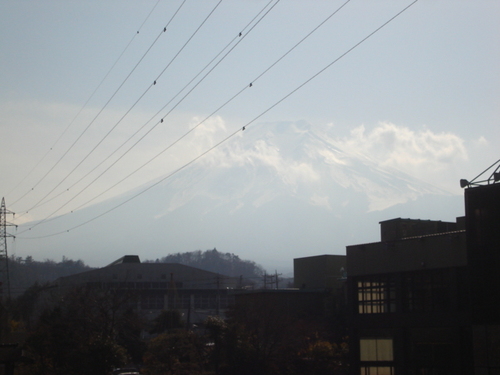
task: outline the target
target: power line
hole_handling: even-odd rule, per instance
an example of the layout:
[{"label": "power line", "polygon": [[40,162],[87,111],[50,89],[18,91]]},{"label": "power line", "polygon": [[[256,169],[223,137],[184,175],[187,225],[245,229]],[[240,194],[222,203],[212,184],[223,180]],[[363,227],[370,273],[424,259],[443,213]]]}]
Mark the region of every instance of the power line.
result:
[{"label": "power line", "polygon": [[[167,65],[157,77],[154,81],[140,96],[121,118],[91,150],[57,185],[31,208],[32,209],[42,202],[43,200],[53,192],[95,151],[102,143],[130,112],[135,106],[145,95],[157,82],[167,69],[172,63],[179,55],[189,43],[215,11],[223,0],[220,0],[197,28]],[[163,31],[166,32],[166,26]]]},{"label": "power line", "polygon": [[[275,0],[270,0],[248,24],[244,27],[240,33],[236,36],[208,63],[180,90],[159,110],[145,123],[139,128],[116,149],[82,177],[80,178],[69,187],[59,193],[55,196],[49,199],[44,202],[32,207],[29,211],[44,205],[57,198],[71,189],[87,177],[117,152],[143,129],[165,108],[178,96],[204,71],[236,40],[240,37],[240,42],[245,36],[242,39],[242,34],[269,5],[269,4]],[[140,141],[159,124],[163,122],[163,121],[158,122],[130,148],[124,153],[107,168],[105,172],[118,162],[122,158]],[[70,201],[77,196],[91,185],[99,178],[103,175],[104,171],[75,196]],[[217,62],[215,66],[211,69],[209,73],[229,54],[227,52],[222,59]],[[207,74],[194,86],[196,87],[209,75]],[[176,105],[176,106],[186,98],[186,94]],[[64,205],[49,216],[49,217],[61,209]],[[170,112],[161,119],[163,120]],[[263,17],[257,22],[258,23],[261,21]],[[254,25],[249,32],[256,26]],[[194,89],[193,87],[188,94]],[[281,0],[277,0],[276,4]],[[18,217],[21,217],[25,214],[23,214]],[[47,218],[42,221],[46,221]]]},{"label": "power line", "polygon": [[[274,7],[280,0],[277,0],[275,4],[252,26],[248,33],[244,34],[242,38],[242,32],[241,32],[234,38],[186,85],[166,104],[141,127],[116,149],[102,161],[90,171],[67,189],[58,194],[55,198],[72,188],[105,162],[146,126],[155,117],[169,104],[186,88],[206,69],[211,65],[213,61],[225,51],[236,39],[240,38],[238,42],[185,94],[165,115],[120,156],[109,166],[68,201],[47,217],[36,224],[33,227],[48,221],[48,219],[78,196],[102,176],[129,152],[155,128],[164,121],[165,118],[193,91],[229,54],[256,26]],[[181,140],[214,114],[211,115],[182,136],[159,154],[142,166],[110,188],[73,210],[77,210],[81,207],[86,205],[100,196],[110,190],[148,164]],[[243,31],[254,21],[273,0],[271,0],[250,22],[242,31]],[[43,203],[32,208],[40,207]]]},{"label": "power line", "polygon": [[[73,148],[92,125],[127,81],[159,39],[162,34],[165,33],[169,25],[180,9],[187,0],[184,0],[166,25],[136,64],[100,110],[77,138],[56,162],[31,189],[15,202],[12,204],[16,203],[23,198],[44,180],[66,156]],[[90,152],[71,172],[48,193],[33,206],[27,210],[23,210],[26,212],[30,211],[34,207],[35,207],[54,191],[57,187],[69,177],[74,171],[90,154]],[[152,83],[147,90],[149,90],[153,85]]]},{"label": "power line", "polygon": [[[138,29],[112,65],[97,86],[93,91],[86,101],[61,134],[57,139],[47,151],[39,160],[36,164],[7,194],[8,196],[21,185],[38,167],[45,159],[49,154],[56,146],[64,135],[73,124],[102,85],[109,75],[114,68],[121,59],[140,31],[149,18],[160,1],[161,0],[157,0],[156,4],[153,7]],[[20,200],[24,198],[28,193],[34,190],[39,183],[41,183],[46,176],[43,176],[35,185],[22,196],[11,204],[16,204]]]},{"label": "power line", "polygon": [[[153,161],[179,142],[198,127],[233,100],[249,87],[249,85],[247,85],[228,100],[187,132],[175,141],[135,170],[101,193],[72,210],[71,213],[80,209],[114,188]],[[348,0],[332,13],[323,21],[284,54],[262,73],[255,78],[252,82],[255,82],[259,79],[287,55],[311,35],[321,26],[346,5],[351,0]],[[138,143],[161,122],[158,122],[121,156],[101,174],[82,190],[77,195],[87,188],[100,177]],[[218,65],[222,60],[222,58],[177,104],[162,118],[162,122],[191,91]],[[52,221],[48,219],[68,203],[67,201],[65,204],[47,217],[33,225],[29,230],[45,222]],[[249,32],[276,6],[279,0],[259,19],[257,23],[253,25]],[[223,57],[224,59],[236,46],[236,45]],[[158,111],[148,122],[160,112]],[[58,217],[66,216],[68,213],[64,215]],[[75,195],[70,201],[76,197]],[[243,36],[244,38],[248,33]],[[166,107],[165,105],[162,109]]]},{"label": "power line", "polygon": [[[96,216],[88,220],[66,230],[44,236],[30,237],[18,237],[24,239],[37,239],[50,237],[65,233],[78,228],[87,224],[115,210],[141,195],[189,166],[213,150],[233,137],[241,131],[243,131],[257,120],[310,82],[363,43],[383,28],[419,1],[415,0],[400,11],[357,43],[305,81],[279,100],[251,120],[242,127],[233,132],[208,149],[203,152],[187,163],[166,175],[151,185],[132,196],[119,204]],[[30,228],[18,233],[21,234],[31,229]]]}]

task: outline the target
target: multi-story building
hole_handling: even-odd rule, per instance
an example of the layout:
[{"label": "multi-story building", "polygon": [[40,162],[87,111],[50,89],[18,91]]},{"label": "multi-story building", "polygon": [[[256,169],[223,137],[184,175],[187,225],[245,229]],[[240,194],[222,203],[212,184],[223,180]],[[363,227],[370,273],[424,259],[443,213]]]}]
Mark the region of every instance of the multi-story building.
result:
[{"label": "multi-story building", "polygon": [[395,219],[381,222],[381,242],[347,246],[348,295],[351,374],[403,375],[452,374],[500,374],[500,184],[481,185],[465,189],[465,217],[453,222]]},{"label": "multi-story building", "polygon": [[346,256],[342,255],[319,255],[294,259],[294,288],[270,288],[266,285],[264,289],[241,291],[235,294],[235,304],[238,308],[248,310],[254,309],[262,311],[272,311],[277,312],[284,317],[298,316],[313,320],[329,318],[339,315],[339,311],[345,307],[343,292],[343,288],[345,281]]}]

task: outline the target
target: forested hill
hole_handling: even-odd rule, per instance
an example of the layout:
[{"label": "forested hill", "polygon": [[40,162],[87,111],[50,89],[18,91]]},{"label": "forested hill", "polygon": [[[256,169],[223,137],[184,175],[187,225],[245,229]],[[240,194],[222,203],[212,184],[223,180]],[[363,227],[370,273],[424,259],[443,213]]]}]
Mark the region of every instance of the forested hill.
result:
[{"label": "forested hill", "polygon": [[[20,257],[9,257],[9,269],[11,292],[12,298],[21,294],[28,288],[36,283],[42,284],[53,281],[60,277],[66,276],[90,270],[93,269],[80,260],[72,260],[65,257],[59,263],[52,260],[36,261],[30,256],[24,259]],[[145,262],[178,263],[233,277],[242,277],[253,282],[258,282],[264,273],[263,268],[252,261],[240,259],[237,255],[229,253],[222,253],[215,250],[199,251],[170,254],[155,261],[149,260]]]},{"label": "forested hill", "polygon": [[[260,278],[264,273],[264,269],[259,265],[252,261],[239,259],[240,257],[231,253],[223,253],[218,251],[214,248],[213,250],[209,250],[203,251],[199,250],[190,252],[170,254],[155,261],[162,263],[178,263],[233,277],[238,277],[242,276],[248,279]],[[154,262],[149,259],[148,262]]]},{"label": "forested hill", "polygon": [[62,262],[56,262],[52,260],[36,261],[30,256],[24,259],[20,257],[13,257],[9,258],[9,270],[11,293],[13,297],[21,294],[36,282],[40,284],[53,281],[60,277],[66,276],[86,271],[92,269],[81,260],[73,260],[63,257]]}]

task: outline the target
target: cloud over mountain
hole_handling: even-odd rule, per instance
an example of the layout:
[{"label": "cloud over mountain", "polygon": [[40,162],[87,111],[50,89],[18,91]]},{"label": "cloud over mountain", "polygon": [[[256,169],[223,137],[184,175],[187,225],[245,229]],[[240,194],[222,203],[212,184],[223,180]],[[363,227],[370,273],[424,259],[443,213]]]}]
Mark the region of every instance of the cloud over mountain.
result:
[{"label": "cloud over mountain", "polygon": [[[418,178],[428,181],[437,181],[444,171],[455,168],[459,163],[467,160],[468,156],[464,140],[454,134],[447,132],[436,133],[426,128],[415,131],[404,126],[400,126],[387,122],[382,122],[368,132],[363,125],[352,130],[350,137],[340,140],[341,147],[354,150],[372,159],[381,166],[395,168]],[[439,185],[444,186],[443,182],[438,180]]]},{"label": "cloud over mountain", "polygon": [[[448,144],[456,151],[443,151],[460,158],[465,156],[459,139],[449,135],[413,134],[417,139],[412,142],[404,139],[413,133],[391,124],[382,124],[365,136],[361,127],[351,134],[351,138],[340,138],[333,135],[334,128],[318,129],[305,122],[257,123],[194,163],[115,211],[85,226],[46,241],[44,246],[59,254],[86,259],[84,255],[71,255],[80,252],[105,264],[126,253],[138,253],[148,259],[164,256],[168,253],[217,247],[222,251],[231,252],[267,265],[291,262],[294,257],[325,253],[342,253],[348,244],[377,240],[377,222],[397,216],[425,216],[418,206],[432,205],[437,215],[440,211],[439,204],[448,209],[462,199],[402,172],[412,161],[404,165],[404,158],[397,159],[397,152],[414,157],[420,148],[404,150],[404,143],[419,145],[430,164],[432,150],[439,153],[440,145]],[[76,212],[68,217],[35,227],[33,235],[42,228],[44,232],[58,231],[92,218],[108,210],[142,189],[134,191]],[[198,139],[202,134],[205,149],[214,144],[227,129],[221,118],[196,129]],[[203,150],[183,145],[184,157],[195,155]],[[379,151],[383,139],[388,149]],[[457,216],[462,214],[457,206]]]}]

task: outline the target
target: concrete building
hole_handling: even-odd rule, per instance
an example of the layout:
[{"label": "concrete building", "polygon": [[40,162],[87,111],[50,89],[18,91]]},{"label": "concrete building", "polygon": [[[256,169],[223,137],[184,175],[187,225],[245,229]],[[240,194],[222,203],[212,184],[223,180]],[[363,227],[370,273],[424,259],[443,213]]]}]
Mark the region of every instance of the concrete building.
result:
[{"label": "concrete building", "polygon": [[348,296],[351,373],[385,375],[416,374],[500,374],[500,311],[498,306],[500,288],[500,184],[485,185],[465,189],[465,218],[458,218],[455,223],[405,219],[395,219],[381,222],[381,242],[347,246]]},{"label": "concrete building", "polygon": [[346,257],[342,255],[320,255],[294,259],[294,288],[276,289],[262,289],[241,291],[235,294],[235,305],[241,309],[279,312],[282,316],[293,317],[306,317],[311,321],[330,318],[338,315],[345,305],[344,300],[343,287],[345,283],[345,275]]},{"label": "concrete building", "polygon": [[319,255],[317,256],[303,257],[294,259],[294,284],[295,288],[306,289],[321,289],[338,290],[342,285],[344,277],[345,279],[346,259],[345,255]]},{"label": "concrete building", "polygon": [[190,318],[190,322],[198,322],[204,320],[207,316],[222,314],[234,300],[233,291],[238,287],[239,279],[226,276],[177,263],[142,263],[137,255],[127,255],[105,267],[65,277],[59,278],[56,282],[58,289],[64,292],[76,286],[85,286],[126,291],[136,296],[138,311],[147,316],[154,317],[162,310],[176,309]]}]

